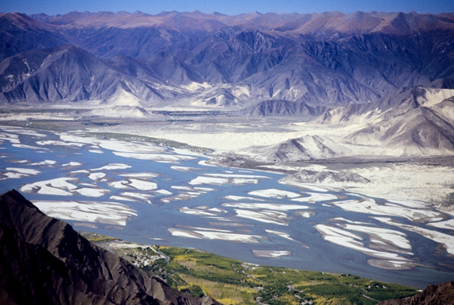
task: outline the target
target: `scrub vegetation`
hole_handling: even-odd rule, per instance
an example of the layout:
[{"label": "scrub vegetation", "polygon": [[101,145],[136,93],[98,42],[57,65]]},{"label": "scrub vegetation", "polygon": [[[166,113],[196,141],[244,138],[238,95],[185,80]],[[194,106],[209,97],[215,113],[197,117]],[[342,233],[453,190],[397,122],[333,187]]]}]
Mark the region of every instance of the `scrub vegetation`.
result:
[{"label": "scrub vegetation", "polygon": [[[205,252],[198,250],[164,246],[149,246],[123,247],[107,241],[98,244],[108,248],[137,266],[162,278],[169,286],[197,296],[209,295],[224,304],[267,304],[271,305],[286,304],[375,304],[382,300],[393,299],[417,294],[417,289],[401,285],[376,281],[348,274],[339,274],[255,265]],[[98,235],[94,241],[101,240]]]}]

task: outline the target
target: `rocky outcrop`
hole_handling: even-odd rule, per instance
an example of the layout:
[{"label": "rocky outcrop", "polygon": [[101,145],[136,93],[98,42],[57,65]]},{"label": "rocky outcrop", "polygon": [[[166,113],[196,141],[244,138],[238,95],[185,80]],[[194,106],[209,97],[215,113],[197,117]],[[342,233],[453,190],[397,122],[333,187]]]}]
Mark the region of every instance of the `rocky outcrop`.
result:
[{"label": "rocky outcrop", "polygon": [[3,194],[0,198],[0,275],[0,303],[5,304],[155,304],[214,305],[219,303],[208,297],[198,298],[184,294],[167,286],[164,282],[109,252],[92,244],[73,230],[71,226],[64,222],[47,216],[15,190]]},{"label": "rocky outcrop", "polygon": [[370,180],[356,173],[351,172],[347,171],[327,171],[329,170],[322,171],[302,170],[295,173],[280,180],[282,182],[292,182],[315,183],[335,183],[339,182],[344,183],[360,183],[364,184],[370,182]]},{"label": "rocky outcrop", "polygon": [[268,100],[266,101],[260,102],[251,106],[247,107],[242,110],[242,114],[248,116],[305,116],[310,117],[322,114],[327,108],[323,106],[310,106],[300,102],[295,102],[283,100]]},{"label": "rocky outcrop", "polygon": [[389,300],[378,303],[377,305],[454,305],[454,282],[449,281],[438,285],[430,285],[425,288],[421,293],[414,296],[400,299],[396,300]]},{"label": "rocky outcrop", "polygon": [[261,156],[259,159],[265,162],[293,162],[340,157],[350,152],[348,148],[342,146],[336,143],[327,137],[322,138],[322,137],[315,135],[306,135],[301,137],[287,140],[276,145],[254,147],[247,149],[241,152],[251,155]]}]

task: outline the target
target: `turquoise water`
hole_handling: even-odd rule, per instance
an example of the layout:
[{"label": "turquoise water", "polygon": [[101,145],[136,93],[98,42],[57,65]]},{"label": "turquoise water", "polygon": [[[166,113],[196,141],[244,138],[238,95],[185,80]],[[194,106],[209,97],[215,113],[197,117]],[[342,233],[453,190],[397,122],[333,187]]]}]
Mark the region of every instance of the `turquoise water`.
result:
[{"label": "turquoise water", "polygon": [[[96,223],[97,229],[80,226],[78,222],[69,221],[78,231],[92,231],[144,244],[159,244],[184,247],[192,247],[252,263],[331,272],[348,273],[380,280],[405,284],[420,288],[454,278],[454,259],[441,249],[438,244],[420,235],[381,223],[366,214],[345,211],[329,202],[303,203],[293,201],[289,198],[268,198],[248,195],[253,190],[276,189],[304,195],[318,192],[296,188],[278,183],[282,175],[267,172],[199,165],[204,158],[194,156],[192,160],[173,163],[163,163],[117,156],[111,150],[99,148],[104,154],[90,153],[91,145],[80,147],[65,147],[57,145],[40,145],[36,143],[45,140],[60,140],[56,134],[39,132],[46,137],[18,133],[21,144],[44,148],[49,150],[14,147],[9,140],[3,141],[0,162],[0,171],[6,173],[10,167],[40,170],[41,174],[21,178],[0,180],[1,194],[11,189],[18,189],[27,184],[62,177],[75,177],[80,179],[75,185],[82,188],[84,183],[95,183],[84,174],[75,174],[70,171],[97,168],[113,163],[122,163],[132,167],[127,169],[103,170],[108,181],[96,182],[97,188],[108,189],[109,193],[96,198],[79,195],[61,196],[33,193],[22,193],[29,200],[120,202],[137,211],[138,216],[127,221],[126,227]],[[404,232],[411,243],[413,255],[401,254],[423,266],[405,270],[390,270],[370,266],[367,261],[371,257],[357,251],[326,241],[314,226],[318,224],[333,225],[333,217],[342,217],[350,221],[363,222],[376,226]],[[222,206],[222,204],[236,202],[222,198],[229,195],[246,196],[264,200],[263,203],[300,205],[308,207],[312,215],[308,218],[299,215],[297,210],[286,211],[288,225],[280,225],[237,216],[235,208]],[[168,229],[189,230],[200,228],[219,230],[228,230],[233,233],[257,236],[258,243],[252,243],[173,236]],[[160,175],[148,180],[156,183],[159,190],[166,190],[173,195],[163,195],[151,190],[146,191],[117,189],[108,185],[113,181],[124,180],[123,173],[152,172]],[[200,176],[210,174],[266,176],[254,184],[190,185],[190,181]],[[215,189],[194,198],[166,203],[161,200],[182,193],[171,186],[205,187]],[[111,200],[111,196],[119,196],[126,191],[152,195],[151,204],[141,201],[131,201]],[[179,208],[194,208],[199,211],[201,206],[208,208],[220,208],[224,211],[211,217],[182,213]],[[288,250],[291,255],[272,258],[255,256],[252,250]],[[362,198],[360,194],[354,195],[341,192],[330,192],[340,197],[351,199]],[[45,160],[55,160],[55,165],[30,165]],[[83,165],[71,168],[61,166],[69,162],[79,162]],[[182,166],[194,168],[190,171],[177,171],[171,166]],[[291,240],[265,230],[273,230],[288,234]],[[404,218],[394,217],[398,222],[422,226],[411,222]],[[369,237],[364,233],[353,232],[363,238],[367,246]],[[261,203],[262,201],[242,200],[242,203]],[[453,234],[448,230],[430,228],[448,234]],[[172,150],[166,149],[165,154],[176,155]],[[16,163],[21,160],[28,160],[23,163]]]}]

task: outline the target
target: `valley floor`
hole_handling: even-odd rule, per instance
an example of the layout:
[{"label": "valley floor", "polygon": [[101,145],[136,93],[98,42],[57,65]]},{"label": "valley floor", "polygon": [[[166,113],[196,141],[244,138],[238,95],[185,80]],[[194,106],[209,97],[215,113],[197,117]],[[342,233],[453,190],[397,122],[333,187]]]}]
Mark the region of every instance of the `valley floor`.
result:
[{"label": "valley floor", "polygon": [[134,124],[124,123],[115,126],[91,127],[86,130],[93,132],[123,133],[165,139],[214,150],[212,162],[228,165],[276,171],[289,174],[304,170],[319,172],[345,172],[356,173],[370,181],[369,182],[347,181],[327,179],[317,182],[320,186],[339,188],[372,196],[396,200],[412,200],[422,201],[446,210],[450,193],[454,192],[454,158],[450,156],[430,156],[402,157],[399,150],[385,150],[378,146],[372,145],[368,147],[349,145],[350,156],[326,159],[271,162],[262,156],[268,148],[288,140],[306,135],[315,135],[339,140],[359,127],[355,125],[344,126],[340,125],[322,125],[285,118],[259,119],[223,117],[206,117],[191,121],[178,120],[165,124]]},{"label": "valley floor", "polygon": [[[40,209],[59,214],[53,216],[74,221],[79,225],[106,231],[92,222],[124,227],[128,220],[139,218],[129,229],[140,233],[142,202],[150,204],[150,209],[164,207],[160,215],[177,213],[181,217],[204,216],[210,222],[203,226],[197,218],[193,226],[181,225],[170,226],[159,235],[151,234],[152,238],[191,238],[203,247],[205,240],[239,241],[256,245],[263,235],[299,243],[291,252],[285,245],[275,248],[246,248],[245,257],[261,260],[284,256],[308,257],[310,245],[294,236],[301,236],[301,228],[320,238],[314,243],[325,241],[371,256],[365,263],[392,273],[397,269],[411,269],[424,265],[400,256],[425,258],[418,235],[437,243],[441,252],[429,250],[428,256],[439,255],[434,261],[442,274],[448,264],[438,262],[451,259],[453,251],[452,236],[441,231],[453,229],[452,195],[454,159],[450,156],[405,156],[396,149],[383,148],[375,143],[361,146],[348,143],[347,136],[364,125],[336,125],[316,124],[304,118],[249,118],[231,113],[162,111],[144,119],[92,116],[80,109],[21,110],[0,113],[0,124],[5,126],[2,136],[7,152],[3,179],[34,177],[41,172],[34,167],[44,168],[42,178],[13,183],[11,187],[36,196],[33,201]],[[223,213],[234,216],[238,222],[245,219],[265,226],[240,228],[227,226],[224,230],[210,226],[225,226],[224,221],[211,224],[213,217],[224,218]],[[77,196],[101,198],[89,205],[80,200],[67,201],[65,205],[41,195]],[[167,206],[170,202],[197,198],[203,194],[223,189],[212,198],[208,195],[204,198],[183,206],[178,203]],[[229,189],[237,185],[256,184],[267,175],[273,176],[274,184],[265,182],[256,188]],[[117,172],[133,167],[157,170],[124,175]],[[92,157],[85,155],[107,153],[100,164],[92,164]],[[408,241],[400,231],[389,226],[418,234]],[[244,168],[277,172],[284,175],[274,175],[264,172],[252,174]],[[125,202],[114,206],[101,204],[103,199]],[[268,228],[274,226],[288,226],[290,233]],[[317,203],[318,212],[311,211],[304,203]],[[296,228],[288,222],[290,213],[299,222]],[[306,222],[301,219],[317,217],[318,222]],[[30,156],[32,150],[43,155],[36,158]],[[349,218],[350,212],[359,213],[363,216]],[[294,186],[305,192],[288,192]],[[419,253],[410,253],[415,242]],[[219,199],[211,209],[205,205]],[[281,189],[275,183],[291,185]],[[159,194],[168,196],[150,201]],[[210,168],[205,165],[222,165],[227,166]],[[236,200],[255,200],[245,204]],[[80,212],[86,208],[90,209],[87,215]],[[128,158],[131,163],[125,164],[122,158]],[[160,162],[173,164],[160,167]],[[194,155],[202,155],[210,158],[198,158]],[[289,213],[296,207],[301,211]],[[284,205],[274,204],[281,199]],[[168,184],[175,177],[175,182]]]},{"label": "valley floor", "polygon": [[[52,108],[54,109],[4,111],[0,116],[1,123],[60,131],[79,131],[93,133],[118,134],[162,139],[167,146],[167,141],[177,142],[200,148],[202,152],[210,151],[211,162],[226,165],[276,171],[289,175],[303,171],[314,173],[352,173],[360,175],[366,181],[357,181],[345,179],[322,179],[314,182],[324,187],[338,188],[387,199],[400,200],[422,201],[445,211],[454,213],[454,207],[450,207],[450,194],[454,192],[454,157],[449,155],[427,156],[421,155],[405,156],[405,147],[384,148],[378,142],[367,145],[355,145],[342,140],[348,135],[364,127],[366,123],[342,124],[320,124],[309,122],[307,118],[284,117],[264,118],[243,117],[231,113],[194,111],[156,111],[148,118],[110,118],[93,116],[93,110],[67,109]],[[306,136],[315,136],[331,140],[336,144],[341,143],[342,156],[329,158],[313,158],[309,160],[271,160],[270,156],[275,148],[282,142]]]}]

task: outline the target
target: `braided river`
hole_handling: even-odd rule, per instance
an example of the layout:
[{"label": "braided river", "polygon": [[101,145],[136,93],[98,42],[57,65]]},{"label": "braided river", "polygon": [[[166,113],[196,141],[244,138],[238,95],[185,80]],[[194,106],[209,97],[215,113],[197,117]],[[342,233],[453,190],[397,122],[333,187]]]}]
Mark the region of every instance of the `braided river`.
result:
[{"label": "braided river", "polygon": [[271,172],[213,166],[207,163],[208,158],[186,151],[180,151],[150,143],[94,138],[75,133],[56,133],[30,130],[24,128],[0,126],[0,191],[17,190],[46,214],[67,221],[78,231],[91,231],[147,245],[164,245],[195,248],[252,263],[329,272],[346,273],[420,288],[454,278],[454,216],[433,209],[427,203],[411,201],[394,201],[351,193],[338,189],[321,188],[312,184],[286,184],[279,181],[284,175]]}]

